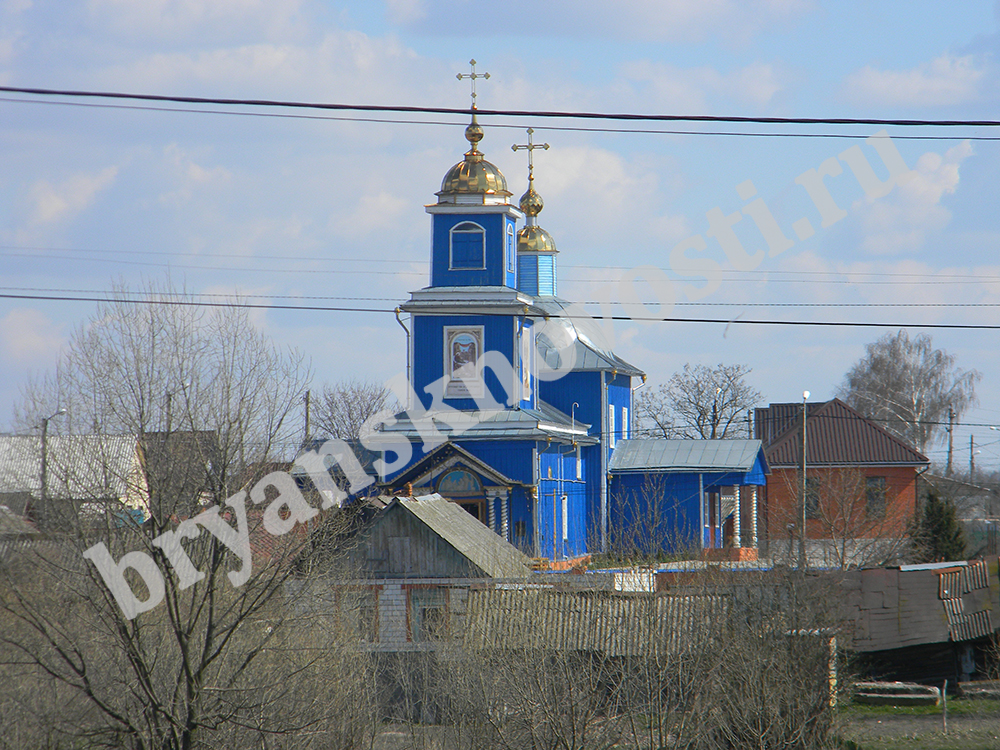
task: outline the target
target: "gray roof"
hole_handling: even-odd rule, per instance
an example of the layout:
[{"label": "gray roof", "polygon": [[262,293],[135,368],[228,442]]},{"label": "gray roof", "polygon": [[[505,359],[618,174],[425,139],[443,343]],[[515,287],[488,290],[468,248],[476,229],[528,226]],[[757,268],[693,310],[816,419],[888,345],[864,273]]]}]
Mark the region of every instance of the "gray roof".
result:
[{"label": "gray roof", "polygon": [[539,439],[562,437],[586,444],[596,444],[596,439],[587,434],[590,425],[575,419],[538,398],[536,409],[518,408],[493,410],[429,412],[412,420],[406,411],[396,415],[395,420],[383,424],[379,433],[374,434],[368,441],[370,447],[384,441],[387,445],[391,440],[380,441],[379,434],[397,436],[401,434],[411,440],[421,439],[422,434],[416,427],[421,421],[432,420],[434,428],[448,438],[465,440],[506,438]]},{"label": "gray roof", "polygon": [[[544,299],[536,298],[535,305],[547,316],[543,335],[539,339],[538,348],[550,368],[557,369],[563,366],[561,349],[574,358],[572,371],[616,371],[624,375],[639,377],[645,375],[640,369],[622,359],[611,350],[603,330],[595,320],[571,309],[571,303],[558,298]],[[572,355],[564,342],[573,341]],[[550,330],[549,326],[558,327]],[[562,330],[558,335],[555,330]]]},{"label": "gray roof", "polygon": [[[131,435],[67,435],[47,437],[47,492],[50,497],[83,500],[91,499],[124,498],[129,494],[130,483],[137,481],[138,457],[136,436]],[[27,492],[35,496],[40,495],[41,447],[40,436],[0,436],[0,493],[18,493]]]},{"label": "gray roof", "polygon": [[529,575],[531,568],[530,559],[480,522],[459,505],[448,500],[435,493],[417,498],[398,497],[395,504],[413,515],[490,577],[497,578],[515,578]]},{"label": "gray roof", "polygon": [[623,472],[655,469],[681,471],[750,471],[762,447],[761,440],[729,440],[626,439],[618,442],[614,450],[608,470]]},{"label": "gray roof", "polygon": [[595,597],[594,591],[563,591],[542,588],[537,582],[523,587],[511,584],[469,591],[466,644],[474,648],[519,648],[536,650],[597,651],[612,656],[681,654],[706,647],[705,640],[712,637],[713,628],[705,626],[724,617],[728,603],[721,597],[705,596],[671,596],[659,594],[603,594]]}]

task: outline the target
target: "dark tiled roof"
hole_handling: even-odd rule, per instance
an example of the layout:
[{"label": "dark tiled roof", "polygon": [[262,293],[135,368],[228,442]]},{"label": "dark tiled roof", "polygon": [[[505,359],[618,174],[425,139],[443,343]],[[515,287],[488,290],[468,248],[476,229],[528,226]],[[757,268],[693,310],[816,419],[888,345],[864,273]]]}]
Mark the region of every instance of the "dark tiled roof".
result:
[{"label": "dark tiled roof", "polygon": [[[921,466],[929,464],[927,458],[838,399],[834,399],[825,403],[809,404],[806,463],[813,466],[876,465]],[[801,462],[802,429],[801,424],[801,404],[775,404],[767,410],[757,409],[757,424],[785,424],[785,430],[776,436],[765,449],[767,460],[772,467],[795,466]],[[790,406],[798,410],[798,419],[789,416]],[[760,414],[776,408],[774,418]]]},{"label": "dark tiled roof", "polygon": [[[755,409],[754,421],[755,437],[760,440],[766,449],[780,438],[796,421],[801,422],[802,414],[802,402],[797,402],[771,404],[765,408],[759,408]],[[808,414],[812,416],[817,410],[824,406],[826,402],[807,403]]]}]

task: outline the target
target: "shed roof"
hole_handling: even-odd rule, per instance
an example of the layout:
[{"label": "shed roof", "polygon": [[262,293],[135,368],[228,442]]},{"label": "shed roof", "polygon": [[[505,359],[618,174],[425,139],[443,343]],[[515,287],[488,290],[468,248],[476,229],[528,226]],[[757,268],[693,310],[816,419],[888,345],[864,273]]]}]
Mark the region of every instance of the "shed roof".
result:
[{"label": "shed roof", "polygon": [[[923,466],[929,464],[929,459],[837,398],[809,409],[807,421],[807,464],[811,466],[842,466],[846,465],[869,466]],[[783,433],[768,446],[766,453],[768,462],[773,466],[796,466],[801,462],[802,426],[800,419],[788,423]],[[771,405],[782,409],[790,405]]]},{"label": "shed roof", "polygon": [[[76,500],[105,499],[111,496],[121,498],[128,494],[130,482],[135,481],[138,462],[138,442],[135,435],[58,435],[47,437],[47,492],[50,497]],[[0,493],[28,492],[35,496],[40,495],[41,441],[39,436],[0,436]]]},{"label": "shed roof", "polygon": [[566,651],[596,651],[615,656],[679,654],[705,647],[704,641],[712,637],[715,629],[707,624],[720,620],[728,604],[721,596],[673,596],[658,594],[601,594],[591,591],[556,591],[533,584],[470,590],[468,606],[466,644],[473,648],[503,648],[554,649]]},{"label": "shed roof", "polygon": [[459,505],[435,494],[413,498],[397,497],[382,513],[392,513],[396,507],[403,511],[411,514],[491,578],[516,578],[528,575],[532,569],[530,559],[475,518]]},{"label": "shed roof", "polygon": [[[749,472],[759,456],[763,459],[761,442],[757,440],[728,440],[628,439],[617,442],[609,466],[609,471],[616,472],[659,470],[668,471],[713,471],[726,472],[730,471]],[[767,471],[766,462],[762,460],[763,468]]]}]

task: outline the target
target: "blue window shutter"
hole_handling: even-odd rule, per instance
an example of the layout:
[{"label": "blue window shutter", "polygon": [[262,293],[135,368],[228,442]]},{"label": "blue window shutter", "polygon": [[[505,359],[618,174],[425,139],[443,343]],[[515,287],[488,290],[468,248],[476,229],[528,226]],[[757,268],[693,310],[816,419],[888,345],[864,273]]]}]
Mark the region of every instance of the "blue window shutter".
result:
[{"label": "blue window shutter", "polygon": [[451,234],[451,268],[465,268],[477,269],[485,267],[485,234],[478,226],[470,224],[463,224],[455,228]]}]

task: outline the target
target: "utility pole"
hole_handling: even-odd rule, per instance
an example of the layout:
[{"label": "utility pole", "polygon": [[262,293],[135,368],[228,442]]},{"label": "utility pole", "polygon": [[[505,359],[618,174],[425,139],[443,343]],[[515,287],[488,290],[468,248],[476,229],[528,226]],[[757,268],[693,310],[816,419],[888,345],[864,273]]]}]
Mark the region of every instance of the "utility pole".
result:
[{"label": "utility pole", "polygon": [[974,442],[974,435],[970,435],[970,476],[969,480],[970,484],[974,484],[974,476],[975,468],[974,457],[975,453]]},{"label": "utility pole", "polygon": [[949,436],[948,441],[948,446],[946,472],[946,476],[950,477],[952,473],[953,445],[955,413],[952,408],[949,406],[948,415],[948,426],[947,431]]},{"label": "utility pole", "polygon": [[310,413],[311,391],[307,390],[304,396],[305,414],[305,427],[304,442],[308,442],[310,435]]},{"label": "utility pole", "polygon": [[40,479],[40,496],[39,509],[41,516],[47,520],[51,519],[52,515],[47,505],[47,433],[50,420],[58,416],[66,414],[66,409],[61,408],[53,414],[42,419],[41,434],[41,456]]},{"label": "utility pole", "polygon": [[809,391],[804,391],[802,407],[802,441],[801,464],[801,508],[799,538],[799,569],[804,572],[807,567],[806,541],[807,535],[807,457],[807,400],[810,395]]}]

